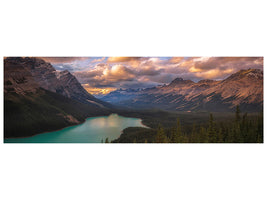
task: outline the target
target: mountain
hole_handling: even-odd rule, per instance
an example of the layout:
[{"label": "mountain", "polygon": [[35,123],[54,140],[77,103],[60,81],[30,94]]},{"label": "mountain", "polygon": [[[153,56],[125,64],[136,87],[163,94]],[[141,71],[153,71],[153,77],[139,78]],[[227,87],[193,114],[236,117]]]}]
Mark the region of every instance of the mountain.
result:
[{"label": "mountain", "polygon": [[[56,71],[52,65],[39,58],[33,58],[25,57],[27,58],[17,57],[9,57],[5,59],[5,71],[14,70],[14,73],[18,72],[14,68],[15,66],[21,70],[25,73],[30,73],[34,81],[42,88],[49,91],[54,92],[73,99],[78,101],[82,103],[99,105],[97,106],[101,107],[109,107],[110,105],[105,102],[101,101],[90,94],[84,89],[75,77],[71,73],[66,70],[60,72]],[[8,77],[8,72],[7,75]]]},{"label": "mountain", "polygon": [[30,136],[39,133],[59,129],[71,125],[81,123],[87,117],[103,115],[108,115],[111,111],[108,103],[102,102],[86,92],[74,76],[67,71],[57,72],[50,63],[48,63],[41,59],[37,58],[8,57],[4,59],[4,137],[19,137]]},{"label": "mountain", "polygon": [[238,105],[239,105],[245,110],[261,110],[263,105],[263,71],[256,69],[250,69],[248,70],[242,70],[230,76],[226,79],[220,82],[213,87],[208,89],[204,91],[202,95],[209,97],[205,99],[208,102],[214,102],[218,95],[221,99],[222,103],[228,104],[232,107]]},{"label": "mountain", "polygon": [[107,103],[96,98],[92,95],[87,92],[78,81],[75,76],[72,75],[69,71],[65,70],[64,71],[56,72],[56,76],[62,86],[62,90],[57,92],[67,97],[78,101],[82,103],[89,104],[94,104],[98,106],[103,108],[107,107],[112,107],[111,105]]},{"label": "mountain", "polygon": [[109,94],[102,97],[100,99],[103,101],[111,103],[115,103],[121,102],[132,99],[133,98],[141,91],[143,90],[141,89],[130,89],[132,88],[126,89],[121,89],[120,87],[120,89],[110,92]]},{"label": "mountain", "polygon": [[250,69],[246,70],[241,70],[222,81],[206,80],[202,80],[196,83],[190,80],[185,80],[181,78],[177,78],[167,85],[151,88],[129,93],[125,92],[123,94],[120,92],[117,100],[115,95],[118,91],[109,94],[104,97],[105,100],[112,99],[111,102],[117,105],[140,109],[149,108],[159,108],[167,110],[186,111],[232,111],[238,104],[243,111],[251,112],[262,110],[263,104],[263,72],[258,69]]}]

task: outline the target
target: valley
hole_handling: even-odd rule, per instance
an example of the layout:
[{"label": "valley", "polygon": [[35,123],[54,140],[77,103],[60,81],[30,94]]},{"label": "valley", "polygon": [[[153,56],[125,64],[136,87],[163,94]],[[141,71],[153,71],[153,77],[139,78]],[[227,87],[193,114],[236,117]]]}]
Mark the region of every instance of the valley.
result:
[{"label": "valley", "polygon": [[[112,89],[110,93],[102,95],[99,99],[88,93],[77,78],[67,70],[57,70],[48,62],[40,58],[28,57],[9,57],[4,59],[4,138],[20,138],[33,136],[41,133],[55,131],[67,127],[81,124],[94,117],[104,117],[115,113],[123,117],[135,118],[140,119],[146,127],[137,127],[125,126],[122,134],[118,133],[117,138],[113,138],[108,142],[117,143],[235,143],[263,143],[263,71],[259,69],[242,69],[221,80],[203,79],[195,82],[189,79],[176,78],[165,84],[153,87],[139,88],[121,88],[116,90]],[[115,70],[123,70],[118,66]],[[105,130],[109,130],[108,126]]]}]

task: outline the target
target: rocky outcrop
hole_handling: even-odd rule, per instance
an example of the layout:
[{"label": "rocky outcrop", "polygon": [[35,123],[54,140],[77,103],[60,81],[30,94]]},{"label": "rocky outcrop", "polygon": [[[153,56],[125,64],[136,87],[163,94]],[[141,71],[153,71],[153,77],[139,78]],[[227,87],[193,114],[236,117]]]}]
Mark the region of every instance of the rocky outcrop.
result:
[{"label": "rocky outcrop", "polygon": [[51,64],[47,63],[41,59],[35,58],[8,57],[4,59],[4,137],[22,137],[29,136],[44,132],[56,130],[72,125],[83,122],[87,117],[91,117],[107,115],[111,113],[102,102],[86,92],[75,78],[68,72],[57,73]]},{"label": "rocky outcrop", "polygon": [[22,95],[23,95],[28,92],[35,93],[40,86],[35,80],[30,71],[26,70],[25,69],[22,63],[20,63],[24,60],[21,58],[15,58],[11,59],[7,57],[4,61],[4,93],[16,93]]},{"label": "rocky outcrop", "polygon": [[56,91],[59,93],[62,93],[63,95],[76,100],[83,103],[88,104],[88,103],[91,104],[92,103],[101,107],[109,106],[108,105],[108,104],[96,98],[92,95],[87,92],[81,85],[78,81],[75,76],[72,75],[69,71],[65,70],[64,71],[60,71],[56,72],[57,79],[59,80],[62,86],[61,90]]},{"label": "rocky outcrop", "polygon": [[[196,83],[190,80],[184,80],[181,78],[177,78],[169,84],[165,86],[151,88],[136,92],[132,96],[132,93],[123,95],[131,97],[122,101],[117,102],[115,97],[116,91],[113,92],[104,97],[107,101],[111,95],[114,103],[123,106],[138,108],[159,108],[168,110],[189,111],[232,111],[238,105],[245,111],[261,111],[263,104],[263,71],[256,69],[249,69],[247,70],[242,70],[230,76],[226,79],[221,81],[207,80],[202,80]],[[120,99],[124,99],[121,96]]]},{"label": "rocky outcrop", "polygon": [[52,65],[39,58],[29,57],[9,57],[4,59],[5,73],[5,92],[13,90],[21,94],[25,93],[25,91],[29,91],[34,92],[39,87],[49,91],[57,93],[85,104],[93,104],[100,107],[109,107],[110,105],[97,99],[86,91],[77,80],[71,73],[67,71],[57,72]]},{"label": "rocky outcrop", "polygon": [[203,95],[208,96],[211,100],[214,95],[220,96],[224,102],[230,102],[233,106],[245,104],[263,105],[263,71],[256,69],[250,69],[248,70],[242,70],[232,75],[226,79],[217,83],[217,84],[203,92]]},{"label": "rocky outcrop", "polygon": [[62,87],[62,83],[57,79],[56,75],[56,71],[53,66],[49,63],[48,63],[41,59],[37,58],[31,58],[27,57],[22,60],[24,61],[20,63],[25,67],[23,68],[27,69],[31,73],[37,83],[39,83],[40,87],[41,87],[52,92],[54,92],[58,93],[58,92]]},{"label": "rocky outcrop", "polygon": [[171,87],[175,87],[183,85],[189,85],[194,84],[194,82],[190,80],[185,80],[182,78],[177,78],[173,80],[169,85]]}]

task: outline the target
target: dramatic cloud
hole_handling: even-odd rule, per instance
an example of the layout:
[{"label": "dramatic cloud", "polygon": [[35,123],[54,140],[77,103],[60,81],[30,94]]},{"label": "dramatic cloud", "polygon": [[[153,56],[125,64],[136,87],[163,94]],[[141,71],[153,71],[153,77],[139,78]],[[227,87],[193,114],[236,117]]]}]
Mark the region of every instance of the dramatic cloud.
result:
[{"label": "dramatic cloud", "polygon": [[101,86],[105,87],[110,86],[114,87],[118,85],[118,83],[124,82],[127,81],[132,81],[134,80],[136,76],[135,72],[125,66],[120,64],[112,65],[113,66],[106,64],[97,64],[95,68],[89,71],[82,72],[78,72],[74,73],[74,74],[82,84],[89,84],[92,86],[97,87],[101,87]]},{"label": "dramatic cloud", "polygon": [[191,63],[182,63],[183,66],[187,66],[190,72],[194,73],[196,77],[202,78],[217,79],[222,79],[229,75],[238,71],[242,69],[254,68],[259,69],[263,69],[263,58],[261,57],[204,57],[195,59],[188,61]]},{"label": "dramatic cloud", "polygon": [[103,58],[97,58],[91,61],[92,63],[103,62],[105,59],[105,57],[101,57]]},{"label": "dramatic cloud", "polygon": [[143,58],[141,57],[109,57],[107,61],[111,63],[126,62],[137,61]]},{"label": "dramatic cloud", "polygon": [[104,69],[103,73],[102,78],[108,80],[117,82],[118,81],[129,81],[134,79],[135,77],[135,75],[133,71],[123,65],[119,64],[109,67]]},{"label": "dramatic cloud", "polygon": [[216,68],[217,69],[226,70],[224,69],[234,68],[238,69],[242,68],[246,68],[251,66],[254,67],[262,67],[262,60],[261,58],[253,57],[218,57],[212,57],[203,62],[199,61],[195,62],[195,69],[197,69],[201,71],[211,70]]},{"label": "dramatic cloud", "polygon": [[70,63],[74,61],[84,60],[88,58],[85,57],[40,57],[46,61],[52,63],[50,64],[65,63]]},{"label": "dramatic cloud", "polygon": [[185,58],[183,57],[173,57],[171,58],[170,58],[169,62],[172,63],[179,63]]},{"label": "dramatic cloud", "polygon": [[109,57],[107,60],[107,62],[111,64],[114,63],[122,63],[129,66],[134,67],[139,67],[141,62],[143,61],[141,60],[145,60],[148,58],[144,57]]},{"label": "dramatic cloud", "polygon": [[263,57],[62,57],[49,57],[44,59],[52,63],[57,70],[70,70],[84,86],[86,86],[87,90],[103,93],[118,88],[138,88],[152,87],[161,84],[168,84],[174,79],[178,77],[186,79],[190,79],[194,81],[198,81],[202,79],[214,79],[218,80],[223,79],[232,74],[242,69],[254,68],[263,69]]},{"label": "dramatic cloud", "polygon": [[110,87],[102,88],[92,87],[88,84],[84,84],[82,85],[87,91],[88,92],[95,95],[104,95],[109,93],[117,89],[118,88],[108,88]]}]

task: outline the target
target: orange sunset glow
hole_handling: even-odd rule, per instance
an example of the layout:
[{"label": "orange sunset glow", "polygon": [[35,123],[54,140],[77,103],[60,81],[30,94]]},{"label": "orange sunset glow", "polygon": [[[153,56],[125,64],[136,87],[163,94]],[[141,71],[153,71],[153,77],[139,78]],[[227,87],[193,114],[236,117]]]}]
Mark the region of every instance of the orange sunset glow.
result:
[{"label": "orange sunset glow", "polygon": [[95,95],[104,95],[116,90],[116,88],[93,88],[88,85],[90,84],[82,84],[82,85],[88,93]]},{"label": "orange sunset glow", "polygon": [[67,70],[71,72],[89,93],[96,95],[103,95],[120,88],[131,88],[135,89],[152,87],[169,83],[176,78],[179,77],[197,82],[198,80],[206,79],[221,80],[241,69],[250,69],[248,68],[262,69],[263,61],[263,57],[43,57],[43,59],[51,63],[56,70],[61,71]]}]

